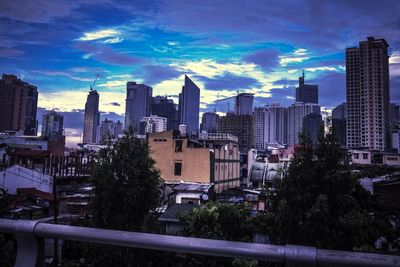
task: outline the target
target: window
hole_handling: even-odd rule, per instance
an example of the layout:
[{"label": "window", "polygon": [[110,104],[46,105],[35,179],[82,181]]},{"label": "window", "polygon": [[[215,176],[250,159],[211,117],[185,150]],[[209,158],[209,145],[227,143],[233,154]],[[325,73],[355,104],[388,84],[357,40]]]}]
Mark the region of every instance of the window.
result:
[{"label": "window", "polygon": [[363,159],[368,159],[368,153],[363,153]]},{"label": "window", "polygon": [[353,156],[355,159],[359,159],[359,154],[357,153],[353,153]]},{"label": "window", "polygon": [[174,167],[174,175],[181,176],[182,167],[182,163],[180,162],[175,162]]},{"label": "window", "polygon": [[183,140],[176,140],[175,143],[175,152],[182,152]]}]

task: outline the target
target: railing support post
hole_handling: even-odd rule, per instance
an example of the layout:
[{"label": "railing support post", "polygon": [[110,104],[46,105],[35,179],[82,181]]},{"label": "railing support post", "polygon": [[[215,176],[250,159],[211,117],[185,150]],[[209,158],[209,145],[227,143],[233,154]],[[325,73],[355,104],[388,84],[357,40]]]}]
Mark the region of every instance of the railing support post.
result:
[{"label": "railing support post", "polygon": [[15,265],[15,267],[40,267],[44,266],[44,242],[43,238],[40,238],[35,235],[35,228],[38,223],[38,221],[19,220],[15,230],[15,233],[17,241],[17,255]]},{"label": "railing support post", "polygon": [[316,267],[317,265],[317,249],[314,247],[300,246],[286,245],[285,248],[285,267]]}]

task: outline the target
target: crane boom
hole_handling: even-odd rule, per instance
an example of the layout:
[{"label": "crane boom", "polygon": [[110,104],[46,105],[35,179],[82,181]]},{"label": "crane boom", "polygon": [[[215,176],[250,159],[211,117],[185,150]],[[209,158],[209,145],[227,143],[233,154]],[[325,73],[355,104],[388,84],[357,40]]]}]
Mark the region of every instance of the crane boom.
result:
[{"label": "crane boom", "polygon": [[90,90],[93,90],[97,80],[98,80],[100,74],[97,74],[97,75],[94,81],[90,86]]}]

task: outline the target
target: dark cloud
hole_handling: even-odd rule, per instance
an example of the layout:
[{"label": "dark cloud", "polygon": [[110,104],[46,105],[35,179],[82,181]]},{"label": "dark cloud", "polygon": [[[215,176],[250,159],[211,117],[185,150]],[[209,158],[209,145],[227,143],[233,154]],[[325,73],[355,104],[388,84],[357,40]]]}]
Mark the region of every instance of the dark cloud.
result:
[{"label": "dark cloud", "polygon": [[146,65],[143,67],[144,71],[144,79],[145,83],[150,85],[154,85],[161,82],[165,80],[173,79],[179,77],[182,73],[167,65]]},{"label": "dark cloud", "polygon": [[109,105],[116,106],[122,106],[118,103],[116,102],[112,102],[108,104],[111,104]]},{"label": "dark cloud", "polygon": [[106,46],[98,45],[94,45],[86,43],[80,43],[75,46],[79,49],[87,53],[90,53],[92,57],[102,62],[115,65],[126,65],[131,66],[135,64],[142,63],[145,61],[140,58],[120,53],[115,51],[111,48]]},{"label": "dark cloud", "polygon": [[307,81],[306,82],[310,84],[314,84],[318,85],[319,91],[319,102],[321,106],[334,107],[344,102],[346,98],[345,73],[341,72],[326,72],[315,79]]},{"label": "dark cloud", "polygon": [[279,57],[279,51],[274,49],[266,49],[264,50],[260,50],[248,55],[244,57],[244,61],[249,63],[253,63],[261,67],[264,71],[269,71],[273,68],[278,66],[279,61],[278,55]]},{"label": "dark cloud", "polygon": [[390,96],[391,102],[400,104],[400,76],[392,76],[390,80],[390,91],[391,95]]},{"label": "dark cloud", "polygon": [[298,81],[296,80],[292,80],[284,78],[282,79],[280,79],[272,82],[273,85],[291,86],[294,86],[298,84]]},{"label": "dark cloud", "polygon": [[208,33],[211,37],[220,32],[231,33],[236,33],[232,38],[224,41],[258,42],[264,40],[277,40],[310,48],[320,48],[325,50],[343,48],[353,45],[360,40],[372,35],[385,36],[394,42],[398,42],[400,38],[398,23],[398,10],[400,10],[400,1],[395,0],[381,1],[377,4],[375,0],[367,0],[362,2],[342,0],[336,1],[308,1],[274,0],[266,2],[262,0],[248,1],[237,1],[226,6],[226,0],[203,0],[200,5],[197,1],[162,1],[157,11],[153,16],[157,22],[164,24],[166,28],[178,31]]},{"label": "dark cloud", "polygon": [[115,122],[119,120],[120,122],[124,123],[124,116],[118,114],[114,112],[108,112],[106,113],[101,113],[100,118],[101,121],[105,120],[107,118],[109,120],[111,120]]},{"label": "dark cloud", "polygon": [[[84,114],[84,110],[74,110],[70,112],[57,112],[64,117],[64,128],[68,128],[77,129],[78,132],[81,132],[83,128]],[[42,124],[42,117],[43,115],[48,113],[49,111],[44,108],[38,107],[37,112],[37,119],[40,125]]]},{"label": "dark cloud", "polygon": [[205,86],[205,89],[210,90],[220,90],[224,89],[229,90],[236,90],[247,89],[255,87],[260,87],[261,83],[257,80],[253,78],[248,77],[236,76],[232,74],[228,73],[224,74],[226,75],[221,76],[217,76],[213,78],[210,78],[202,76],[196,76],[199,80],[203,81]]}]

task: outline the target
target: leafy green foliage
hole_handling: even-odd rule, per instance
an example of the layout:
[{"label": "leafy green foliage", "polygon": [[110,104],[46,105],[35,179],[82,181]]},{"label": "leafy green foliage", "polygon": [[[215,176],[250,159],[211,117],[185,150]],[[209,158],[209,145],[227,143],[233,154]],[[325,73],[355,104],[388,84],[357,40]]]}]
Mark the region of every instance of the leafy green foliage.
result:
[{"label": "leafy green foliage", "polygon": [[99,154],[98,161],[93,170],[91,180],[94,186],[94,189],[90,204],[90,209],[93,216],[93,226],[112,229],[135,230],[140,230],[143,222],[148,213],[158,205],[160,200],[160,190],[161,180],[158,172],[154,166],[154,161],[150,156],[150,152],[147,143],[143,140],[136,138],[132,130],[125,132],[125,136],[113,145],[101,150]]},{"label": "leafy green foliage", "polygon": [[264,229],[270,236],[273,241],[279,244],[294,244],[316,246],[321,248],[350,250],[362,247],[368,250],[373,250],[372,246],[377,237],[372,232],[371,216],[369,214],[371,206],[371,196],[361,187],[356,178],[352,175],[349,167],[346,163],[345,154],[340,145],[332,133],[328,133],[325,137],[321,134],[315,148],[306,136],[301,137],[301,149],[293,158],[287,174],[278,185],[278,193],[273,197],[271,213],[263,216],[269,220]]},{"label": "leafy green foliage", "polygon": [[[234,241],[252,242],[254,234],[254,228],[251,215],[250,217],[250,208],[244,205],[223,204],[216,202],[211,202],[194,209],[187,214],[180,216],[181,234],[185,236]],[[257,266],[257,261],[236,260],[212,257],[189,256],[186,263],[187,266]]]},{"label": "leafy green foliage", "polygon": [[[92,172],[91,180],[94,186],[94,190],[90,203],[90,212],[92,216],[92,227],[131,231],[139,231],[143,229],[143,224],[149,215],[149,211],[154,209],[160,203],[160,192],[161,180],[158,172],[154,166],[154,161],[150,156],[150,152],[147,143],[143,140],[136,138],[132,129],[126,131],[124,136],[113,145],[101,150],[96,163]],[[95,245],[85,247],[86,258],[91,265],[98,266],[139,266],[147,262],[146,258],[148,255],[139,250]]]},{"label": "leafy green foliage", "polygon": [[217,202],[211,202],[194,209],[187,214],[180,217],[181,233],[185,236],[198,237],[211,239],[215,239],[248,242],[252,240],[254,235],[254,230],[251,219],[249,206],[241,205],[222,204]]}]

